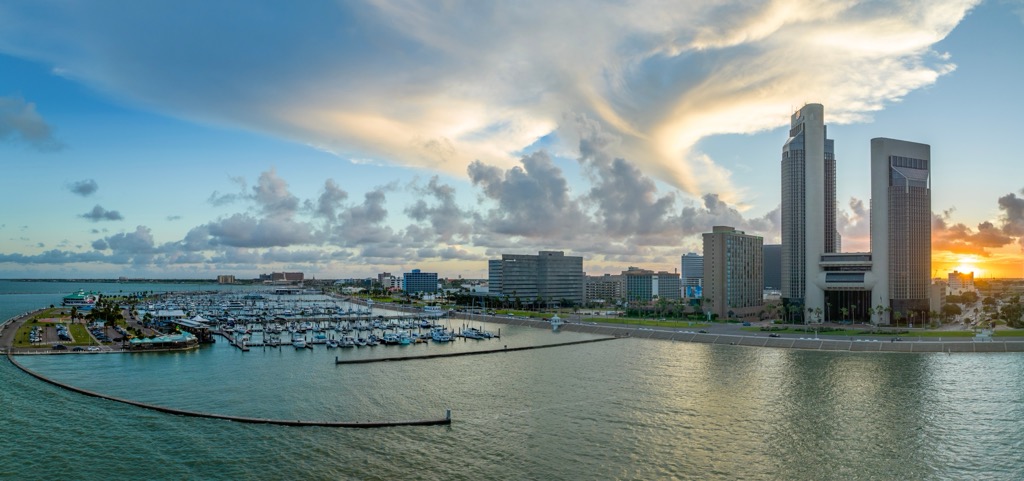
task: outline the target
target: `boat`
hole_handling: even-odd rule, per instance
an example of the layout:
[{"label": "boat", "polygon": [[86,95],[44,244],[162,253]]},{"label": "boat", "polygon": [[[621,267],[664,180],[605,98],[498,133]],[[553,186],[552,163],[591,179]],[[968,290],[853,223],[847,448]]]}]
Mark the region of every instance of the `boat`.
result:
[{"label": "boat", "polygon": [[300,349],[306,347],[306,342],[304,336],[298,335],[294,335],[292,339],[292,344],[295,348]]},{"label": "boat", "polygon": [[435,328],[431,330],[431,339],[436,342],[442,342],[440,343],[449,342],[453,339],[452,338],[451,334],[447,329],[443,328]]},{"label": "boat", "polygon": [[397,334],[392,332],[389,332],[384,334],[382,339],[382,343],[386,345],[393,345],[399,343],[399,338]]},{"label": "boat", "polygon": [[356,347],[356,342],[354,338],[350,336],[343,336],[339,343],[339,347],[344,348],[349,348]]},{"label": "boat", "polygon": [[478,328],[469,327],[462,329],[462,336],[466,338],[475,339],[489,339],[493,337],[493,334]]},{"label": "boat", "polygon": [[339,347],[339,343],[335,340],[334,339],[330,339],[326,341],[326,347],[329,348],[335,348]]},{"label": "boat", "polygon": [[563,323],[562,319],[559,316],[555,315],[549,319],[550,325],[551,323],[552,330],[558,330],[558,329]]}]

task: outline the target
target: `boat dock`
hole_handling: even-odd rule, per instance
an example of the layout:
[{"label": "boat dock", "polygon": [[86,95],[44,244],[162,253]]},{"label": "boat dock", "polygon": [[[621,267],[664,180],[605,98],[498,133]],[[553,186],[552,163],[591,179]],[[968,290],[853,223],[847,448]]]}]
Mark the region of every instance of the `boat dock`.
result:
[{"label": "boat dock", "polygon": [[566,346],[606,341],[620,338],[618,337],[606,337],[602,338],[567,342],[555,344],[516,347],[510,348],[506,346],[500,349],[483,350],[413,356],[403,356],[380,358],[341,360],[336,356],[335,361],[335,365],[352,364],[362,364],[382,362],[418,360],[478,355],[513,352]]}]

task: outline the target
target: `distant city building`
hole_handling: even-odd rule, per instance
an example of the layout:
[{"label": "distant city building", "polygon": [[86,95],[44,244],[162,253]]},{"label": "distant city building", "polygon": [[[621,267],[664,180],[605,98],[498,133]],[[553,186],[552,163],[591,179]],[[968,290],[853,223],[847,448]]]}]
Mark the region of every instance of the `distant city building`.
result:
[{"label": "distant city building", "polygon": [[701,289],[695,289],[703,286],[704,276],[704,260],[703,256],[693,253],[688,253],[685,255],[681,256],[681,264],[680,279],[684,291],[683,295],[686,297],[700,297],[691,295]]},{"label": "distant city building", "polygon": [[403,279],[386,272],[377,275],[377,281],[381,286],[384,290],[401,290],[402,288]]},{"label": "distant city building", "polygon": [[574,304],[583,303],[584,291],[582,257],[574,256],[565,256],[562,251],[541,251],[536,255],[502,254],[501,260],[489,260],[488,265],[489,271],[488,275],[490,296],[506,296],[511,299],[518,298],[525,304],[532,304],[539,301],[543,304],[560,303],[564,300]]},{"label": "distant city building", "polygon": [[704,285],[705,311],[714,313],[721,317],[745,317],[758,315],[763,305],[763,240],[760,236],[748,235],[731,227],[723,226],[714,226],[712,232],[703,234],[704,256]]},{"label": "distant city building", "polygon": [[274,272],[270,274],[261,274],[259,277],[259,281],[266,283],[282,284],[291,283],[301,283],[304,279],[304,273],[298,272]]},{"label": "distant city building", "polygon": [[948,293],[958,295],[965,293],[963,292],[975,291],[974,278],[974,272],[962,273],[958,271],[954,271],[948,274]]},{"label": "distant city building", "polygon": [[662,271],[656,272],[635,267],[631,267],[626,271],[621,272],[626,282],[626,301],[649,301],[655,298],[672,299],[679,299],[681,295],[680,274]]},{"label": "distant city building", "polygon": [[236,284],[236,279],[234,275],[218,275],[217,280],[218,284]]},{"label": "distant city building", "polygon": [[777,244],[763,245],[764,273],[764,287],[766,290],[781,291],[782,275],[782,245]]},{"label": "distant city building", "polygon": [[934,312],[941,312],[942,307],[946,302],[946,300],[948,285],[946,281],[940,278],[937,278],[933,280],[930,290],[929,300],[930,306],[930,310]]},{"label": "distant city building", "polygon": [[432,273],[422,272],[418,269],[413,269],[412,271],[404,274],[403,290],[408,293],[434,293],[438,291],[438,277],[437,273]]},{"label": "distant city building", "polygon": [[584,302],[601,302],[612,303],[625,298],[626,285],[624,276],[618,275],[605,274],[601,276],[585,276],[584,281],[584,292],[585,290]]}]

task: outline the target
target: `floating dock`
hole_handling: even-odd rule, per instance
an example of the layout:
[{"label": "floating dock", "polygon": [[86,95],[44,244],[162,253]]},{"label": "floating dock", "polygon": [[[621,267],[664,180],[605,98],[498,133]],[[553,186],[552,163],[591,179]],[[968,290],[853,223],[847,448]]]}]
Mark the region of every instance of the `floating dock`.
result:
[{"label": "floating dock", "polygon": [[548,348],[591,343],[617,339],[620,337],[606,337],[603,338],[544,345],[516,347],[511,348],[505,347],[498,349],[471,351],[413,356],[404,356],[380,358],[341,360],[336,356],[335,360],[336,365],[351,364],[362,364],[382,362],[403,361],[479,355],[512,352]]}]

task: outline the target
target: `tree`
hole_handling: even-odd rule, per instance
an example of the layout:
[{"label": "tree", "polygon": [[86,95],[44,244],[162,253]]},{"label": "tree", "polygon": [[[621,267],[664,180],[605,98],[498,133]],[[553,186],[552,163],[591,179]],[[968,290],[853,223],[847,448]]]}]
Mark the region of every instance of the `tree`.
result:
[{"label": "tree", "polygon": [[845,307],[843,307],[839,309],[844,321],[848,319],[849,309]]},{"label": "tree", "polygon": [[961,308],[958,304],[948,303],[943,305],[940,312],[944,317],[948,319],[949,317],[961,315],[963,312]]}]

